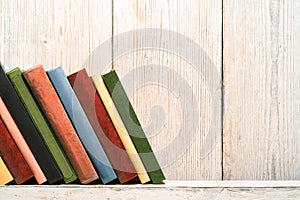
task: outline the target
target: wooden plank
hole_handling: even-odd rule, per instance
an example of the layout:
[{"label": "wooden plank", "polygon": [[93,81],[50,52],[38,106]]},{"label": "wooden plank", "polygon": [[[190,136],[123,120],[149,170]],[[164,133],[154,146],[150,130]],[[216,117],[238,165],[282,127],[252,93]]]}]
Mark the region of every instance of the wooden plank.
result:
[{"label": "wooden plank", "polygon": [[12,185],[0,186],[0,189],[11,188],[21,189],[26,188],[37,188],[41,189],[54,188],[82,188],[88,190],[95,188],[108,188],[117,189],[115,188],[124,189],[147,188],[191,188],[189,189],[196,188],[296,188],[300,187],[300,181],[186,181],[166,180],[161,184],[111,184],[106,185],[98,184],[91,185],[73,184],[49,185]]},{"label": "wooden plank", "polygon": [[242,1],[224,0],[224,7],[224,92],[224,161],[224,180],[291,180],[300,178],[300,156],[299,152],[300,144],[300,97],[299,83],[300,79],[299,57],[300,47],[299,25],[300,21],[300,1],[285,1],[274,0],[260,1]]},{"label": "wooden plank", "polygon": [[[134,1],[124,0],[113,0],[113,11],[113,36],[113,55],[114,61],[113,65],[120,77],[148,137],[167,179],[172,180],[178,179],[185,180],[221,180],[221,81],[220,77],[221,67],[221,25],[222,1],[212,0],[169,1],[165,0],[159,1],[138,0]],[[194,44],[184,41],[184,36],[190,39]],[[213,62],[208,64],[208,58]],[[201,54],[197,47],[202,50]]]},{"label": "wooden plank", "polygon": [[[299,182],[259,182],[245,182],[225,181],[191,182],[166,182],[166,184],[160,185],[95,185],[83,186],[73,185],[51,186],[0,186],[0,199],[9,199],[13,200],[26,199],[87,199],[139,199],[143,196],[143,199],[154,199],[158,198],[171,200],[176,199],[241,199],[249,200],[260,199],[300,199],[300,186]],[[257,187],[257,183],[261,184]]]},{"label": "wooden plank", "polygon": [[37,64],[42,64],[48,69],[59,65],[63,67],[67,73],[79,69],[88,57],[92,50],[111,37],[112,23],[111,19],[112,15],[111,8],[112,6],[111,1],[81,1],[74,3],[70,0],[65,1],[53,0],[38,1],[34,0],[27,0],[23,1],[13,0],[2,0],[1,3],[1,31],[1,56],[0,54],[1,61],[7,68],[7,70],[17,66],[25,69],[33,66]]}]

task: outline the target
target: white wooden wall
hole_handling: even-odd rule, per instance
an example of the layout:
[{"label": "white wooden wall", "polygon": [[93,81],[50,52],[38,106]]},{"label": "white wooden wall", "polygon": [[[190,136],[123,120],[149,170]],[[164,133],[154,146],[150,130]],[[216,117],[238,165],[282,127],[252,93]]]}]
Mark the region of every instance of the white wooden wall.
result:
[{"label": "white wooden wall", "polygon": [[225,0],[223,17],[224,23],[224,55],[223,59],[224,81],[224,106],[223,131],[224,179],[243,179],[266,180],[300,179],[300,58],[300,25],[300,1],[296,0],[283,1],[275,0],[258,1],[230,0]]},{"label": "white wooden wall", "polygon": [[[134,106],[166,175],[169,180],[238,180],[252,179],[257,180],[300,179],[300,106],[300,1],[295,0],[283,1],[279,0],[253,1],[215,0],[111,0],[95,1],[47,0],[43,1],[33,0],[0,0],[0,60],[8,70],[18,66],[24,69],[42,63],[46,69],[61,65],[68,74],[86,66],[90,74],[103,72],[103,69],[115,68],[122,79]],[[118,50],[129,44],[116,38],[126,32],[144,28],[154,28],[162,31],[169,30],[187,37],[206,53],[193,55],[188,46],[177,46],[203,65],[193,66],[190,60],[174,53],[161,50],[166,46],[165,41],[161,41],[161,49],[138,49],[119,56]],[[108,60],[110,64],[106,66],[93,66],[86,62],[89,55],[103,44],[107,44],[105,53],[97,54],[99,61]],[[180,99],[196,103],[195,112],[199,120],[189,122],[183,115],[190,106],[181,104]],[[186,131],[181,135],[183,144],[189,144],[182,152],[182,147],[174,148],[169,152],[158,153],[172,145],[180,133],[180,128]],[[134,47],[149,41],[158,44],[160,38],[148,36],[147,40],[136,31]],[[182,83],[176,81],[179,75],[190,87],[192,94],[180,88]],[[179,44],[182,37],[172,38],[171,44]],[[153,76],[161,77],[157,81],[147,82]],[[205,64],[206,55],[212,62],[210,66]],[[184,141],[190,139],[192,134],[192,141]]]}]

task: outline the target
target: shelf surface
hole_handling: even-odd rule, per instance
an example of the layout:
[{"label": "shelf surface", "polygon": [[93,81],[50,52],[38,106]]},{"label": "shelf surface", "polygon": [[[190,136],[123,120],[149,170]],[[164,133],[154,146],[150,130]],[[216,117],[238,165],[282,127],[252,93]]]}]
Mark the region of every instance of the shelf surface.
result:
[{"label": "shelf surface", "polygon": [[37,199],[49,200],[56,199],[70,199],[81,200],[85,198],[88,199],[140,199],[146,200],[151,199],[206,199],[300,199],[300,181],[165,181],[165,184],[127,185],[43,185],[19,185],[0,186],[0,200],[8,199],[12,200]]}]

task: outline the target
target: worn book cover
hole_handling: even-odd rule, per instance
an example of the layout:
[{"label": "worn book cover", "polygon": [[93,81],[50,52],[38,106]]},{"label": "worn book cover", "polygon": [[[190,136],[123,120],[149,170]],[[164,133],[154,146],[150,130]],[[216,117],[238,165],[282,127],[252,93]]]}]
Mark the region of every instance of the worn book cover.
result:
[{"label": "worn book cover", "polygon": [[31,119],[40,135],[49,151],[58,167],[64,179],[65,183],[69,183],[77,179],[75,172],[64,152],[57,141],[53,132],[47,121],[34,98],[31,93],[22,76],[22,72],[19,68],[15,68],[7,73],[8,76],[19,97],[26,109],[31,118]]},{"label": "worn book cover", "polygon": [[86,72],[84,68],[78,72],[69,76],[69,80],[84,110],[87,115],[89,120],[95,131],[117,175],[120,182],[125,183],[137,177],[135,169],[128,155],[125,150],[123,145],[113,125],[95,88],[91,79]]},{"label": "worn book cover", "polygon": [[1,64],[0,71],[0,93],[1,97],[14,121],[21,133],[24,138],[42,171],[36,174],[32,168],[32,170],[36,178],[42,178],[38,181],[39,183],[43,182],[42,173],[46,176],[48,182],[51,184],[62,180],[62,176],[53,159],[40,136],[30,117],[21,101],[13,87],[4,71],[4,70]]},{"label": "worn book cover", "polygon": [[4,185],[12,181],[13,180],[14,180],[6,165],[5,164],[2,159],[0,155],[0,185]]},{"label": "worn book cover", "polygon": [[33,177],[33,173],[32,173],[30,168],[20,152],[13,139],[9,133],[1,117],[0,118],[0,155],[5,162],[5,163],[12,175],[14,179],[17,184],[21,184],[30,179]]},{"label": "worn book cover", "polygon": [[61,67],[57,67],[46,72],[51,81],[65,109],[69,117],[91,160],[95,168],[101,179],[104,184],[111,182],[117,178],[115,173],[105,153],[101,144],[97,138],[97,136],[92,127],[84,111],[73,90],[62,68]]},{"label": "worn book cover", "polygon": [[40,65],[33,68],[26,70],[23,74],[27,82],[30,87],[32,92],[39,103],[48,121],[61,144],[73,167],[81,183],[86,184],[98,179],[99,178],[74,128],[64,108],[43,67]]},{"label": "worn book cover", "polygon": [[123,144],[125,149],[129,156],[137,172],[139,179],[141,183],[145,183],[150,181],[150,179],[144,166],[131,139],[119,114],[105,85],[101,75],[99,74],[100,75],[96,75],[92,76],[92,79],[99,95],[108,113],[117,132]]},{"label": "worn book cover", "polygon": [[153,183],[161,183],[165,178],[163,173],[155,156],[146,136],[138,119],[134,110],[124,89],[115,70],[114,70],[102,76],[106,86],[120,115],[129,134],[138,152],[152,182]]}]

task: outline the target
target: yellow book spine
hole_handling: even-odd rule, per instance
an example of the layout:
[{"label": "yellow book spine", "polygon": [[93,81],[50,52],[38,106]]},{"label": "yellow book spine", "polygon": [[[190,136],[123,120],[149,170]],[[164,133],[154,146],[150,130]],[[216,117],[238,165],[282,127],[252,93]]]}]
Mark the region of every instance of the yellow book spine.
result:
[{"label": "yellow book spine", "polygon": [[96,75],[91,77],[96,87],[97,91],[100,96],[107,111],[123,144],[125,149],[129,156],[136,170],[141,183],[145,183],[149,181],[150,181],[150,177],[149,177],[145,168],[132,141],[126,128],[117,110],[109,93],[101,76],[102,75]]},{"label": "yellow book spine", "polygon": [[11,174],[3,161],[1,157],[0,158],[0,185],[4,185],[12,181],[13,179],[12,175]]}]

